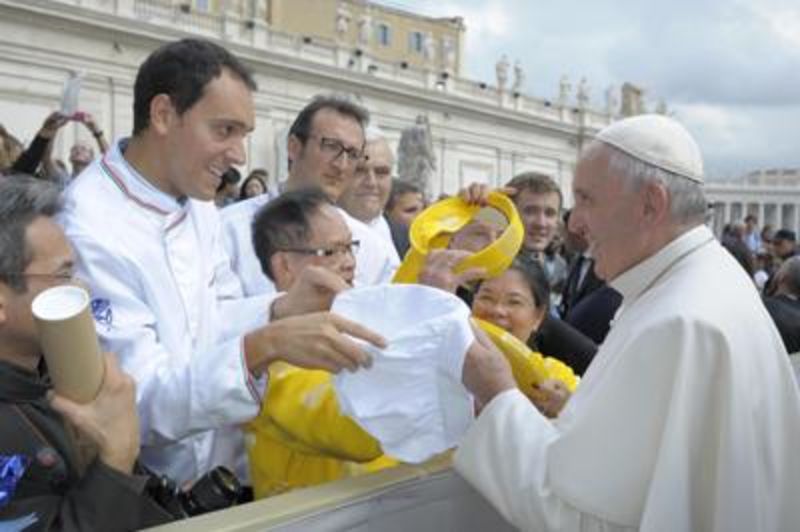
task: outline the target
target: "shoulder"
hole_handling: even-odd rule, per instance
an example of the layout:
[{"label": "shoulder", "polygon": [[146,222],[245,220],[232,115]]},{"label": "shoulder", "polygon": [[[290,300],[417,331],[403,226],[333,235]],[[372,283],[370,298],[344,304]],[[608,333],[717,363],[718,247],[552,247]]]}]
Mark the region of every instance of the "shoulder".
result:
[{"label": "shoulder", "polygon": [[219,213],[224,224],[234,221],[238,221],[244,219],[251,219],[260,208],[270,201],[270,198],[267,194],[263,194],[246,200],[240,201],[224,208]]}]

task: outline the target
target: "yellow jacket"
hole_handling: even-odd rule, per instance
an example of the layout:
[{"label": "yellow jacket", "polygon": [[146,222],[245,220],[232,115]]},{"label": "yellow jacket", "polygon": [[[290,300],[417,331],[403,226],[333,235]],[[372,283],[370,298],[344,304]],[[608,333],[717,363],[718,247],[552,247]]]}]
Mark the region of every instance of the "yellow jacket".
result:
[{"label": "yellow jacket", "polygon": [[332,375],[326,371],[301,369],[279,361],[270,367],[268,391],[264,398],[259,416],[247,425],[247,443],[253,486],[256,498],[277,494],[294,488],[310,486],[337,479],[373,471],[396,465],[396,461],[383,455],[380,444],[349,418],[341,414],[332,383]]}]

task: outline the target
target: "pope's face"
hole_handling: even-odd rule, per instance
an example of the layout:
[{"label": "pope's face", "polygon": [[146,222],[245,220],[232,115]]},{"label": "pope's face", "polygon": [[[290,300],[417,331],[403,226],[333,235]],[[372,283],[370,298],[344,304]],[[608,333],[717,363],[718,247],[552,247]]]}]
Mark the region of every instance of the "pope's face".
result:
[{"label": "pope's face", "polygon": [[642,259],[642,191],[631,187],[623,176],[609,171],[609,149],[594,150],[579,161],[573,181],[575,204],[569,220],[570,230],[584,235],[589,243],[589,251],[595,262],[595,271],[600,278],[610,281],[623,273]]},{"label": "pope's face", "polygon": [[222,74],[207,84],[200,99],[179,117],[173,109],[173,116],[166,126],[164,141],[169,148],[170,156],[163,186],[167,192],[177,197],[184,196],[201,200],[213,200],[223,175],[231,166],[245,164],[245,153],[244,140],[254,126],[254,113],[252,93],[244,82],[223,68]]}]

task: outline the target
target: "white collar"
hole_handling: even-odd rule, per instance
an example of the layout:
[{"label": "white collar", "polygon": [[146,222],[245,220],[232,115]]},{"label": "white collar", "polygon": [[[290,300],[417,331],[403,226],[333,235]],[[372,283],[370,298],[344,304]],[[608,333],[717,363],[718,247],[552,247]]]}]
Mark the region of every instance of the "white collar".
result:
[{"label": "white collar", "polygon": [[122,192],[137,204],[146,209],[163,215],[167,215],[176,211],[181,210],[186,203],[186,199],[180,200],[158,189],[135,169],[124,157],[122,151],[127,145],[128,139],[120,139],[102,158],[100,164],[103,171]]},{"label": "white collar", "polygon": [[611,287],[620,293],[626,302],[636,299],[649,288],[676,263],[695,250],[709,242],[714,240],[714,236],[706,226],[701,225],[683,233],[653,255],[624,272],[609,283]]}]

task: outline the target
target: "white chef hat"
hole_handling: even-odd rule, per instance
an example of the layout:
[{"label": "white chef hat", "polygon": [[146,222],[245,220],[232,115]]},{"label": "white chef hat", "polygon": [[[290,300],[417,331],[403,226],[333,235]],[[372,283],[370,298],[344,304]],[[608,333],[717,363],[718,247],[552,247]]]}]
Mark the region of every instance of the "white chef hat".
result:
[{"label": "white chef hat", "polygon": [[668,171],[698,183],[703,183],[703,162],[699,147],[688,131],[674,119],[659,114],[646,114],[627,118],[613,123],[599,132],[595,138],[599,141],[612,146],[637,159]]},{"label": "white chef hat", "polygon": [[387,284],[350,289],[336,296],[331,311],[380,333],[388,342],[388,346],[381,350],[365,346],[373,356],[373,367],[352,373],[343,371],[336,375],[334,382],[340,409],[380,442],[384,453],[405,462],[419,463],[458,444],[473,420],[473,400],[461,381],[465,355],[474,338],[469,320],[470,310],[460,299],[442,290],[415,284]]}]

